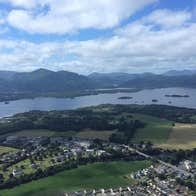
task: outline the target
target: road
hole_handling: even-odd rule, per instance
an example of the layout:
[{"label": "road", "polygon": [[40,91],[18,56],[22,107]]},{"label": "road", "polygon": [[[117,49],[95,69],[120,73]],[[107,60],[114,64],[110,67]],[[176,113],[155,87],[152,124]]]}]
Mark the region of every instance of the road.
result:
[{"label": "road", "polygon": [[[163,161],[159,159],[157,161],[163,165],[164,165],[171,168],[176,171],[182,173],[186,175],[191,175],[189,176],[193,177],[193,174],[189,172],[175,166],[169,163]],[[127,148],[131,151],[133,151],[142,156],[146,158],[153,158],[153,157],[137,150],[137,149],[132,148],[129,146],[125,145],[123,146]]]}]

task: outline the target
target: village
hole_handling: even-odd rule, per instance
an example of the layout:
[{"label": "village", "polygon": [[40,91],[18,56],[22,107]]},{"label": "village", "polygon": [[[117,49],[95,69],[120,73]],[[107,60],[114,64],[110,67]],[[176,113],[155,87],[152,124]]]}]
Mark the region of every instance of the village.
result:
[{"label": "village", "polygon": [[[52,174],[65,169],[74,168],[78,165],[84,164],[89,162],[91,163],[99,161],[105,161],[119,158],[130,157],[135,160],[144,159],[142,156],[138,155],[134,152],[129,151],[128,149],[122,145],[115,144],[109,143],[99,143],[99,140],[95,141],[75,139],[69,139],[62,137],[51,137],[51,138],[43,136],[38,137],[14,136],[8,136],[2,142],[1,140],[1,145],[13,147],[18,148],[18,150],[14,152],[5,153],[1,154],[0,159],[1,172],[0,179],[1,184],[5,184],[11,180],[9,179],[23,179],[23,176],[35,174],[39,172],[44,172],[48,175]],[[45,175],[39,176],[35,179],[42,177],[45,177]]]},{"label": "village", "polygon": [[[149,168],[143,169],[135,173],[132,173],[127,176],[133,178],[139,182],[135,185],[131,185],[127,187],[112,188],[108,189],[90,190],[84,190],[79,192],[67,193],[66,192],[65,196],[71,196],[94,195],[98,196],[105,195],[114,195],[118,196],[125,195],[138,195],[143,196],[147,195],[164,196],[179,196],[184,195],[188,196],[191,195],[195,195],[195,191],[191,188],[196,184],[196,163],[188,160],[186,160],[180,163],[179,168],[181,172],[175,170],[171,168],[159,163],[151,165]],[[189,187],[187,187],[187,184],[183,184],[182,182],[187,182]]]},{"label": "village", "polygon": [[[50,138],[45,136],[36,137],[24,136],[8,136],[1,141],[1,145],[18,148],[18,150],[14,152],[0,154],[0,164],[1,168],[0,175],[0,182],[2,187],[6,186],[14,186],[29,181],[33,179],[37,179],[51,175],[63,170],[75,168],[80,165],[102,161],[107,161],[123,159],[128,161],[133,160],[151,160],[151,166],[147,168],[126,175],[125,178],[132,179],[137,183],[133,185],[131,184],[127,187],[120,187],[107,189],[91,190],[84,190],[79,192],[69,193],[65,193],[65,195],[136,195],[134,194],[141,195],[151,194],[158,195],[190,195],[194,193],[196,181],[196,163],[189,160],[183,160],[176,166],[164,162],[160,160],[155,161],[152,157],[126,145],[123,145],[106,142],[101,142],[98,140],[83,140],[75,138],[53,137]],[[44,173],[41,176],[40,173]],[[10,182],[14,183],[10,185]]]}]

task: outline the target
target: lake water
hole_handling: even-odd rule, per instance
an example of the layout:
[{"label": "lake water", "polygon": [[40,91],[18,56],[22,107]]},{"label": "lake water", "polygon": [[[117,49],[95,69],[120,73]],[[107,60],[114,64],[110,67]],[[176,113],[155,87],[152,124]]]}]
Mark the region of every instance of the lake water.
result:
[{"label": "lake water", "polygon": [[[59,110],[74,109],[83,107],[88,106],[93,106],[101,104],[156,104],[161,104],[177,106],[184,107],[192,108],[196,108],[196,89],[174,88],[167,88],[163,89],[158,89],[142,90],[138,92],[128,93],[123,93],[103,94],[86,96],[78,97],[72,99],[68,98],[46,98],[24,99],[12,101],[8,104],[4,104],[4,102],[0,102],[0,117],[10,116],[14,114],[19,113],[25,112],[33,110],[42,110],[46,111],[51,110]],[[185,98],[179,98],[165,97],[166,94],[188,95],[191,97]],[[117,99],[124,96],[129,96],[134,98],[132,99]],[[152,101],[152,99],[157,99],[159,102],[153,103]],[[169,103],[170,100],[173,103]]]}]

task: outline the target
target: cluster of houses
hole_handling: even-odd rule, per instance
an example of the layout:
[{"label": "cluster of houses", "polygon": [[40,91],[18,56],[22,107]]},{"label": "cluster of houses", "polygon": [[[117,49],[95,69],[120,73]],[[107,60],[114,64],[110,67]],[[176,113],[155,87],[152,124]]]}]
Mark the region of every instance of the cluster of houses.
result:
[{"label": "cluster of houses", "polygon": [[[17,163],[21,163],[23,161],[32,157],[38,157],[42,154],[48,154],[49,161],[51,165],[56,164],[60,164],[67,160],[71,160],[80,157],[88,157],[92,156],[94,157],[98,157],[102,155],[108,156],[112,155],[106,149],[110,148],[111,149],[125,153],[130,150],[123,146],[124,145],[120,145],[109,143],[104,143],[102,148],[92,148],[91,143],[92,145],[93,141],[76,139],[70,140],[66,138],[62,137],[51,137],[51,138],[43,136],[39,137],[22,136],[8,136],[2,141],[1,145],[11,146],[16,147],[20,142],[24,144],[32,147],[28,149],[21,147],[23,148],[16,150],[18,151],[2,154],[0,157],[0,163],[8,168],[10,167],[14,169],[11,170],[9,169],[4,172],[11,174],[16,177],[22,175],[26,173],[26,169],[30,168],[35,171],[42,166],[39,161],[29,162],[29,166],[27,163],[21,165],[25,168],[18,167]],[[47,153],[50,146],[54,146],[58,147],[58,151],[51,154]],[[42,158],[44,162],[44,155]]]},{"label": "cluster of houses", "polygon": [[[128,187],[112,188],[108,189],[90,190],[86,190],[70,193],[66,193],[63,195],[68,196],[84,196],[82,195],[88,196],[92,195],[97,196],[123,196],[121,195],[128,196],[133,195],[144,196],[148,195],[161,196],[171,196],[196,195],[186,187],[181,186],[176,183],[175,178],[178,174],[171,168],[161,164],[157,164],[155,165],[151,165],[149,168],[143,169],[135,173],[130,174],[130,177],[138,181],[142,182]],[[163,180],[162,178],[162,180],[155,174],[163,174],[167,176],[167,178]],[[187,164],[186,160],[184,164]]]},{"label": "cluster of houses", "polygon": [[7,136],[2,142],[1,140],[1,144],[4,145],[14,147],[22,147],[27,145],[30,144],[34,146],[41,145],[49,141],[49,137],[43,136],[34,137],[30,136]]},{"label": "cluster of houses", "polygon": [[70,193],[66,193],[63,195],[68,196],[100,196],[123,196],[128,196],[132,195],[145,196],[144,191],[144,190],[141,185],[134,186],[136,185],[132,185],[132,186],[116,188],[103,189],[95,190],[86,190]]},{"label": "cluster of houses", "polygon": [[[196,177],[196,173],[192,173],[194,174],[192,175],[182,169],[178,170],[175,169],[171,167],[161,164],[155,164],[157,165],[152,165],[151,167],[144,169],[130,175],[133,179],[145,181],[145,183],[148,185],[145,187],[145,191],[152,194],[157,195],[166,195],[164,196],[171,195],[175,196],[180,195],[189,195],[193,192],[186,187],[181,185],[176,182],[176,179],[179,178],[183,180],[191,179],[193,183],[196,183],[194,176],[195,175]],[[182,162],[180,166],[183,165],[186,169],[190,171],[190,169],[189,165],[191,162],[191,166],[195,165],[195,163],[187,160],[183,162]],[[186,164],[189,163],[188,165]]]},{"label": "cluster of houses", "polygon": [[[36,155],[40,153],[47,152],[49,146],[53,145],[58,147],[59,152],[53,154],[49,159],[53,159],[56,164],[60,164],[66,160],[72,160],[69,158],[76,158],[81,156],[85,157],[107,155],[109,156],[111,150],[121,152],[124,154],[132,152],[133,154],[137,154],[137,156],[144,156],[144,154],[132,149],[125,145],[121,145],[109,143],[103,143],[101,148],[92,148],[92,141],[87,140],[83,140],[77,139],[69,140],[63,137],[51,137],[51,138],[43,136],[39,137],[35,137],[23,136],[24,137],[16,136],[9,136],[0,141],[1,145],[12,146],[14,147],[21,143],[28,146],[30,143],[32,147],[29,151],[22,148],[15,152],[5,153],[0,156],[0,163],[8,166],[17,166],[12,168],[11,174],[16,177],[25,174],[25,170],[27,167],[36,170],[39,168],[39,162],[32,162],[25,166],[25,168],[18,167],[17,163],[26,159],[27,159],[33,155]],[[192,183],[196,183],[196,163],[190,160],[186,160],[182,162],[181,161],[178,167],[173,166],[166,164],[160,162],[155,164],[150,167],[131,174],[128,177],[144,183],[145,187],[142,183],[135,185],[130,186],[132,187],[113,189],[105,189],[86,191],[76,192],[68,194],[66,192],[65,195],[157,195],[164,196],[171,195],[175,196],[180,195],[190,195],[190,190],[186,187],[178,184],[176,180],[178,177],[182,180],[192,180]],[[145,155],[146,158],[150,157]]]},{"label": "cluster of houses", "polygon": [[180,161],[179,167],[189,172],[195,173],[196,175],[196,162],[190,161],[191,160],[186,160],[181,162]]},{"label": "cluster of houses", "polygon": [[22,150],[18,150],[20,151],[6,153],[1,155],[0,158],[0,162],[1,164],[5,163],[9,165],[10,164],[14,162],[20,161],[21,160],[26,156],[26,152]]},{"label": "cluster of houses", "polygon": [[63,155],[62,153],[55,158],[57,162],[62,162],[72,157],[85,156],[97,156],[106,155],[110,155],[109,153],[104,150],[99,150],[95,149],[83,148],[85,147],[81,148],[77,147],[78,148],[71,148],[67,150],[64,150],[64,151]]}]

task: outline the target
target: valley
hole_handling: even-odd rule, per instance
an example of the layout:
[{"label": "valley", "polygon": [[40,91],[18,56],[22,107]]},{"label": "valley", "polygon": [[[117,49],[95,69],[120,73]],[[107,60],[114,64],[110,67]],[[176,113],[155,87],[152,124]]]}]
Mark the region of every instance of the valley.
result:
[{"label": "valley", "polygon": [[[14,116],[0,119],[0,143],[1,147],[0,170],[0,194],[9,196],[16,195],[41,195],[45,194],[49,195],[54,193],[60,195],[66,192],[74,192],[83,190],[99,192],[100,188],[110,192],[110,186],[118,192],[118,188],[122,186],[125,191],[131,192],[140,191],[144,193],[147,191],[142,184],[141,176],[138,178],[132,174],[139,172],[140,174],[146,168],[150,171],[150,167],[170,167],[172,176],[168,173],[168,180],[178,171],[187,171],[179,169],[184,160],[196,161],[196,156],[195,151],[196,145],[195,122],[196,110],[192,109],[160,105],[118,105],[106,104],[97,106],[82,108],[74,110],[54,111],[33,111],[14,115]],[[195,189],[192,185],[194,178],[189,178],[185,177],[181,188],[190,187],[186,190],[190,193]],[[124,188],[128,186],[131,187],[140,187],[138,190],[134,188]],[[174,186],[178,186],[178,181],[175,181]],[[188,178],[190,184],[186,184]],[[157,179],[153,183],[157,184]],[[148,179],[148,174],[145,174]]]}]

